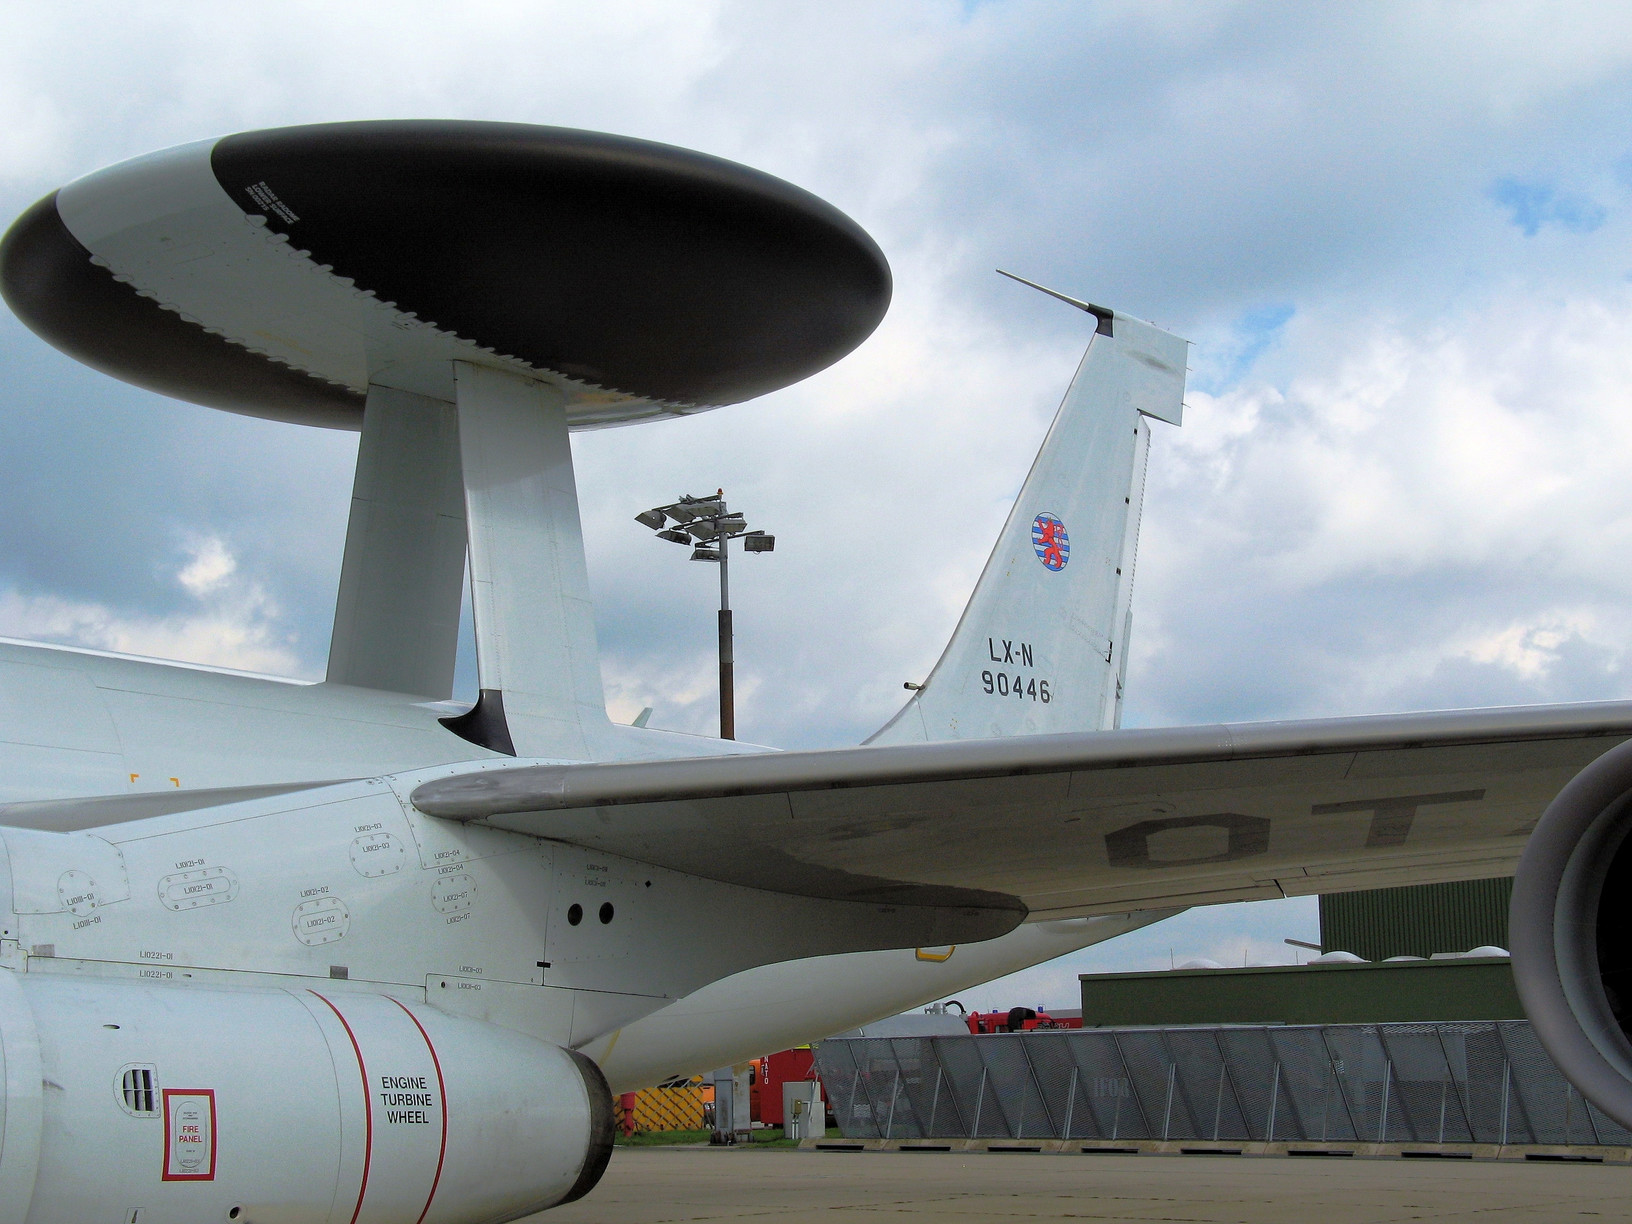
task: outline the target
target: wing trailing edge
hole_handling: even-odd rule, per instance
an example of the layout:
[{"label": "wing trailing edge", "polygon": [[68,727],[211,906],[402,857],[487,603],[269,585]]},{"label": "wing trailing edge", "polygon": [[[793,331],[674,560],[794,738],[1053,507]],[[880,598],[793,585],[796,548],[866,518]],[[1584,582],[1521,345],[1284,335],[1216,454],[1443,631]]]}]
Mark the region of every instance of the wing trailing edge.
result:
[{"label": "wing trailing edge", "polygon": [[867,880],[1013,897],[1037,917],[1326,892],[1509,873],[1536,818],[1570,776],[1632,733],[1632,702],[1302,721],[1120,731],[678,761],[568,765],[496,762],[423,781],[410,792],[415,807],[430,815],[512,829],[744,885],[828,895],[839,881]]}]

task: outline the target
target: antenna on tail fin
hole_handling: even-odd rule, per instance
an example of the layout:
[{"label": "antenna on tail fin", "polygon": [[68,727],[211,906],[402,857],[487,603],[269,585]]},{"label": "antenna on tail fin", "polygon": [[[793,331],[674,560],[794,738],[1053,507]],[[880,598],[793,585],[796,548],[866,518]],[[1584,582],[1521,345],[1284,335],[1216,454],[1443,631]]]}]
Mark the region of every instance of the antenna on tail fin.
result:
[{"label": "antenna on tail fin", "polygon": [[877,745],[1105,729],[1118,724],[1131,618],[1132,583],[1150,432],[1147,417],[1180,425],[1188,343],[1149,324],[1003,272],[1007,276],[1094,315],[1097,328],[950,643],[930,676],[895,717],[866,742]]},{"label": "antenna on tail fin", "polygon": [[1049,296],[1066,303],[1094,316],[1098,323],[1096,334],[1112,335],[1115,312],[1107,308],[1097,306],[1072,297],[1002,269],[996,269],[998,274],[1035,289]]}]

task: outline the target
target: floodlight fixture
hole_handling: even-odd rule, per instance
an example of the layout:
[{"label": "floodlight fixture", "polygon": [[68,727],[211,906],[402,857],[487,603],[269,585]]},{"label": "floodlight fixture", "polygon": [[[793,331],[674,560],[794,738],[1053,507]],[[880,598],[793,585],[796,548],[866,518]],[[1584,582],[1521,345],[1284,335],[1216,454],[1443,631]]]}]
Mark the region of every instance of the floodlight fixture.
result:
[{"label": "floodlight fixture", "polygon": [[676,502],[636,514],[636,521],[654,530],[659,538],[672,542],[693,545],[690,560],[719,564],[721,595],[719,618],[720,738],[734,740],[734,668],[732,614],[729,601],[729,547],[732,540],[741,539],[745,553],[765,553],[774,551],[775,537],[762,530],[747,530],[745,515],[729,511],[722,488],[712,496],[696,497],[684,495]]}]

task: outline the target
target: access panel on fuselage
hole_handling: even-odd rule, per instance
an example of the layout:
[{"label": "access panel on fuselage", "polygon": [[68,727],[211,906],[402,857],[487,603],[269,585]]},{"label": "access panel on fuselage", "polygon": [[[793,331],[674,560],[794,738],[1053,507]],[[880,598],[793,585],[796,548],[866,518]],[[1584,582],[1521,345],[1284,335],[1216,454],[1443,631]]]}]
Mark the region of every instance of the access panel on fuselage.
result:
[{"label": "access panel on fuselage", "polygon": [[[48,948],[54,956],[132,965],[148,976],[185,977],[192,968],[358,979],[423,987],[426,972],[471,973],[494,980],[538,983],[541,973],[552,876],[551,846],[532,837],[451,826],[408,815],[389,788],[363,783],[334,788],[334,801],[309,807],[311,792],[109,828],[99,837],[7,831],[5,837],[31,903],[20,921],[24,949]],[[59,896],[39,882],[75,872],[94,882],[111,875],[115,858],[124,868],[123,890],[113,897],[104,882],[89,900]]]}]

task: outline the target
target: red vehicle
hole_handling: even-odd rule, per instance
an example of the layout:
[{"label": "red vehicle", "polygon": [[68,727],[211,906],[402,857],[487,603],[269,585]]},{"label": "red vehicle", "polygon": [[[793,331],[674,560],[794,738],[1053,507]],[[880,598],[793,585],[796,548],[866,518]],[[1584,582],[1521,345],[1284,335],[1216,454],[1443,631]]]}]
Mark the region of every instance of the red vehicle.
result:
[{"label": "red vehicle", "polygon": [[1047,1013],[1024,1007],[1015,1007],[1006,1012],[999,1011],[969,1013],[965,1018],[970,1032],[975,1035],[1040,1030],[1081,1029],[1082,1021],[1080,1015],[1072,1017],[1055,1017]]},{"label": "red vehicle", "polygon": [[753,1118],[770,1126],[784,1126],[781,1085],[785,1082],[817,1079],[812,1050],[807,1046],[784,1051],[771,1055],[760,1064],[763,1069],[763,1077]]}]

